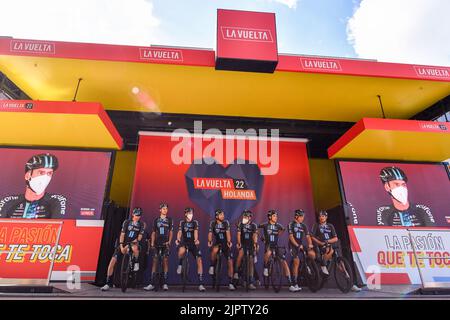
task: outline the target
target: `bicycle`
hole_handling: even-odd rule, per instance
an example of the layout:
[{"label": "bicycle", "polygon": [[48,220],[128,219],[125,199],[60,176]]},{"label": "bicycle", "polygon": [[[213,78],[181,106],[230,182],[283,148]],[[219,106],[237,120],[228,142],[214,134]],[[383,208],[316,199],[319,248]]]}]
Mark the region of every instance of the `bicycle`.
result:
[{"label": "bicycle", "polygon": [[216,261],[214,268],[213,285],[213,289],[215,288],[218,293],[220,290],[221,281],[221,277],[222,261],[223,249],[221,244],[217,244],[218,248],[219,249],[217,254]]},{"label": "bicycle", "polygon": [[133,244],[130,243],[126,244],[127,249],[125,253],[122,258],[121,268],[120,275],[120,282],[121,290],[124,294],[125,293],[129,285],[129,283],[133,283],[133,288],[136,284],[136,272],[134,271],[134,267],[135,263],[133,258],[132,257],[133,253],[132,252],[132,245]]},{"label": "bicycle", "polygon": [[[340,291],[344,293],[348,293],[353,285],[353,276],[350,264],[346,258],[339,255],[338,250],[334,249],[333,253],[332,258],[328,263],[327,267],[329,274],[327,275],[322,272],[321,271],[322,277],[321,283],[318,289],[321,289],[327,281],[330,275],[334,273],[336,284]],[[329,244],[325,247],[327,250],[332,246]],[[319,259],[321,259],[321,255],[319,255]]]},{"label": "bicycle", "polygon": [[[248,293],[249,290],[249,286],[251,283],[251,270],[254,259],[254,257],[255,251],[251,252],[252,250],[248,247],[243,247],[242,249],[244,250],[244,254],[240,267],[240,278],[242,282],[242,285],[246,287],[245,288]],[[253,268],[254,270],[254,265]]]},{"label": "bicycle", "polygon": [[[268,276],[263,277],[265,289],[269,289],[271,285],[277,294],[281,289],[283,277],[283,266],[282,264],[283,260],[280,256],[284,255],[286,251],[286,247],[280,247],[277,246],[269,248],[272,252],[267,265],[268,271]],[[280,255],[279,250],[283,249],[284,253]]]},{"label": "bicycle", "polygon": [[157,267],[155,275],[154,284],[154,291],[158,291],[163,285],[165,281],[164,280],[164,273],[163,262],[164,258],[163,256],[163,252],[166,248],[166,246],[157,246],[156,248],[155,246],[157,258]]},{"label": "bicycle", "polygon": [[[315,261],[308,256],[307,252],[303,248],[299,248],[299,253],[298,257],[300,261],[297,280],[297,285],[301,287],[305,285],[313,292],[319,291],[322,281],[319,269]],[[292,270],[293,258],[291,261],[291,265],[290,269]]]},{"label": "bicycle", "polygon": [[182,271],[181,275],[182,285],[182,292],[185,292],[186,284],[188,283],[189,279],[189,258],[188,260],[189,252],[189,246],[186,245],[185,247],[185,251],[184,256],[182,260]]}]

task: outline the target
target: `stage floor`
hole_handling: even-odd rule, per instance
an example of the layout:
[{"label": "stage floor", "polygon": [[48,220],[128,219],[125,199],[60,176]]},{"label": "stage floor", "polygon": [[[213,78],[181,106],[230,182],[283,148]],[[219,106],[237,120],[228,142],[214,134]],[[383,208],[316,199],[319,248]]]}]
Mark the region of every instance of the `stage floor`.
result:
[{"label": "stage floor", "polygon": [[71,290],[67,288],[66,283],[51,283],[55,289],[53,293],[0,293],[0,299],[107,299],[149,299],[153,300],[158,299],[169,299],[182,300],[195,299],[240,300],[250,300],[254,299],[267,300],[280,300],[324,299],[377,299],[450,299],[450,295],[415,295],[410,293],[419,288],[419,286],[409,285],[388,285],[382,286],[380,290],[369,290],[365,288],[360,292],[356,293],[352,292],[345,294],[341,293],[338,289],[326,288],[314,293],[305,288],[301,292],[293,293],[289,292],[286,286],[279,293],[275,293],[271,290],[266,290],[262,288],[247,293],[241,289],[231,292],[225,286],[219,293],[207,287],[207,291],[203,293],[197,291],[197,287],[191,286],[183,293],[179,286],[171,286],[167,292],[148,292],[141,289],[129,289],[126,293],[122,293],[119,288],[114,288],[107,292],[102,292],[99,287],[86,283],[82,283],[80,289],[75,289]]}]

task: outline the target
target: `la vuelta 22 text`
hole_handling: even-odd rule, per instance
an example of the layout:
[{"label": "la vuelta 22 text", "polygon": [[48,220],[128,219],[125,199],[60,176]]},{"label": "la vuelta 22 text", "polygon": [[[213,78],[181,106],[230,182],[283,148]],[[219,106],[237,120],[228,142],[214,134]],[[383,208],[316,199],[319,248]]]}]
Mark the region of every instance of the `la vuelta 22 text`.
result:
[{"label": "la vuelta 22 text", "polygon": [[[195,316],[211,318],[215,315],[221,315],[224,317],[231,317],[254,316],[265,316],[269,315],[270,311],[268,305],[260,305],[238,304],[232,305],[226,304],[222,307],[190,305],[191,304],[186,305],[181,307],[178,313],[182,316]],[[192,320],[192,317],[188,318]]]}]

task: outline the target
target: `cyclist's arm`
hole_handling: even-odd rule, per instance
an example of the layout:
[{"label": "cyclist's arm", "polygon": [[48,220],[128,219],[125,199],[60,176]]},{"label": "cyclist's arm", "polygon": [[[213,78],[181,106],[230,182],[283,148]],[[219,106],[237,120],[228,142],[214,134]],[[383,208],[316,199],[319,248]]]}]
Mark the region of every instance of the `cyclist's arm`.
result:
[{"label": "cyclist's arm", "polygon": [[168,245],[170,245],[172,241],[173,237],[173,230],[170,230],[169,233]]},{"label": "cyclist's arm", "polygon": [[231,234],[230,230],[227,230],[226,233],[227,242],[230,243],[231,241]]},{"label": "cyclist's arm", "polygon": [[330,244],[333,244],[338,242],[338,240],[337,236],[334,237],[328,240],[329,245]]},{"label": "cyclist's arm", "polygon": [[213,239],[213,235],[212,232],[209,232],[208,235],[208,242],[211,243],[212,243]]},{"label": "cyclist's arm", "polygon": [[156,236],[155,231],[153,231],[150,238],[150,246],[153,247],[154,247],[155,243],[155,240]]},{"label": "cyclist's arm", "polygon": [[121,249],[124,245],[123,244],[125,240],[125,233],[123,232],[122,231],[119,238],[119,242]]},{"label": "cyclist's arm", "polygon": [[322,246],[326,243],[322,242],[315,237],[313,236],[311,236],[313,242],[318,245],[321,246]]},{"label": "cyclist's arm", "polygon": [[308,247],[311,247],[313,245],[312,238],[310,234],[309,233],[306,237],[308,245]]},{"label": "cyclist's arm", "polygon": [[241,246],[241,232],[239,229],[237,232],[237,236],[236,241],[238,246]]},{"label": "cyclist's arm", "polygon": [[296,246],[294,247],[299,247],[299,245],[295,239],[293,235],[294,234],[289,234],[289,239],[292,245]]},{"label": "cyclist's arm", "polygon": [[[181,242],[182,231],[180,230],[178,230],[176,240],[179,242]],[[194,231],[194,235],[195,237],[195,233]]]},{"label": "cyclist's arm", "polygon": [[195,229],[194,232],[194,240],[195,242],[199,241],[198,233],[198,229]]},{"label": "cyclist's arm", "polygon": [[258,233],[256,230],[253,235],[253,241],[256,246],[258,242]]}]

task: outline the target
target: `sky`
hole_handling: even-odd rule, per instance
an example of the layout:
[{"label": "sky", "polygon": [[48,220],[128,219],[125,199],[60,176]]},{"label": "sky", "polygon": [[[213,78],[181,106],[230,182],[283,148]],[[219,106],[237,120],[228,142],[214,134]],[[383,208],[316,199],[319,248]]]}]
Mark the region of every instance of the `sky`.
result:
[{"label": "sky", "polygon": [[18,38],[114,44],[146,46],[159,45],[207,48],[216,49],[216,8],[270,12],[276,13],[278,45],[279,53],[301,54],[352,58],[375,59],[379,61],[450,66],[450,0],[75,0],[17,0],[11,1],[1,0],[0,36],[10,36]]}]

